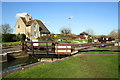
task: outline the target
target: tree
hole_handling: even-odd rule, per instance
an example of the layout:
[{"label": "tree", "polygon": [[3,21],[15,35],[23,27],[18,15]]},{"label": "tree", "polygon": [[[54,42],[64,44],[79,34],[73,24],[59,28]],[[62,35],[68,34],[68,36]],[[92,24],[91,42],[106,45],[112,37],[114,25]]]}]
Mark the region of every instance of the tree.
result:
[{"label": "tree", "polygon": [[26,35],[24,34],[17,34],[16,36],[16,40],[19,41],[25,41],[26,37]]},{"label": "tree", "polygon": [[84,32],[88,33],[90,35],[94,35],[94,31],[91,29],[86,29]]},{"label": "tree", "polygon": [[114,38],[118,38],[118,30],[116,29],[112,30],[108,35],[110,37]]},{"label": "tree", "polygon": [[12,29],[9,24],[4,24],[0,26],[1,29],[3,34],[11,33],[12,31]]},{"label": "tree", "polygon": [[61,31],[61,35],[62,34],[66,35],[71,34],[71,30],[68,28],[65,28],[61,29],[60,33]]}]

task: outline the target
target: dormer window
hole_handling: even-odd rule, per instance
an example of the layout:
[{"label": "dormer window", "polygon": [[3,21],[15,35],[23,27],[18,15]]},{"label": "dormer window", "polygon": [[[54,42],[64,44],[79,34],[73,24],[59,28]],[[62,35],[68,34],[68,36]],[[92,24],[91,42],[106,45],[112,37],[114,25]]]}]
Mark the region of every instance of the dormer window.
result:
[{"label": "dormer window", "polygon": [[20,28],[20,25],[18,25],[18,28]]}]

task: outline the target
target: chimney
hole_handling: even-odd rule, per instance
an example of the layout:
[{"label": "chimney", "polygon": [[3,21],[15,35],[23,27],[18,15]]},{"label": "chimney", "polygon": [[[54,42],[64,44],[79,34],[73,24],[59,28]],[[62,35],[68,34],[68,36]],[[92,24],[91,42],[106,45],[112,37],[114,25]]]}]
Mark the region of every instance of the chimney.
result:
[{"label": "chimney", "polygon": [[26,21],[28,21],[32,19],[32,17],[27,13],[25,16]]}]

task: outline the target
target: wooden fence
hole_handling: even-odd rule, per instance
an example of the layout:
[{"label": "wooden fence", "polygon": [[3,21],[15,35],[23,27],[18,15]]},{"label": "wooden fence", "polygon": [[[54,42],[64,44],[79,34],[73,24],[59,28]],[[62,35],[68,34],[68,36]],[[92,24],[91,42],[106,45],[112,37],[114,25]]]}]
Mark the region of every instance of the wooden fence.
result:
[{"label": "wooden fence", "polygon": [[[92,43],[78,44],[69,44],[72,42],[67,41],[53,42],[55,41],[43,42],[33,42],[25,41],[23,42],[22,43],[22,50],[29,53],[34,54],[70,54],[72,51],[73,50],[78,47],[85,47],[94,46],[101,47],[104,45],[100,43]],[[112,46],[115,44],[113,43],[105,43],[104,46]],[[61,46],[64,48],[59,47]],[[64,53],[63,51],[64,49]]]},{"label": "wooden fence", "polygon": [[[68,44],[71,42],[67,41],[53,42],[54,41],[44,42],[34,42],[24,41],[23,43],[22,41],[22,46],[21,47],[24,52],[29,52],[33,54],[44,54],[55,53],[55,45],[57,44],[64,43],[68,43]],[[37,46],[33,45],[37,43],[38,45]]]}]

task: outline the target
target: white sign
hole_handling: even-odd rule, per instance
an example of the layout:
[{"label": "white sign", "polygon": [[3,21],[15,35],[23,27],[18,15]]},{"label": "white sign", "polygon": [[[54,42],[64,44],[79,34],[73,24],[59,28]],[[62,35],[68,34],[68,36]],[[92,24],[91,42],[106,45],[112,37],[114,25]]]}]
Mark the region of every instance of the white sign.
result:
[{"label": "white sign", "polygon": [[94,40],[94,42],[98,42],[98,40]]},{"label": "white sign", "polygon": [[[40,44],[36,43],[33,43],[33,46],[38,46]],[[32,40],[32,42],[38,42],[38,40]]]},{"label": "white sign", "polygon": [[114,46],[118,46],[118,43],[115,43]]}]

